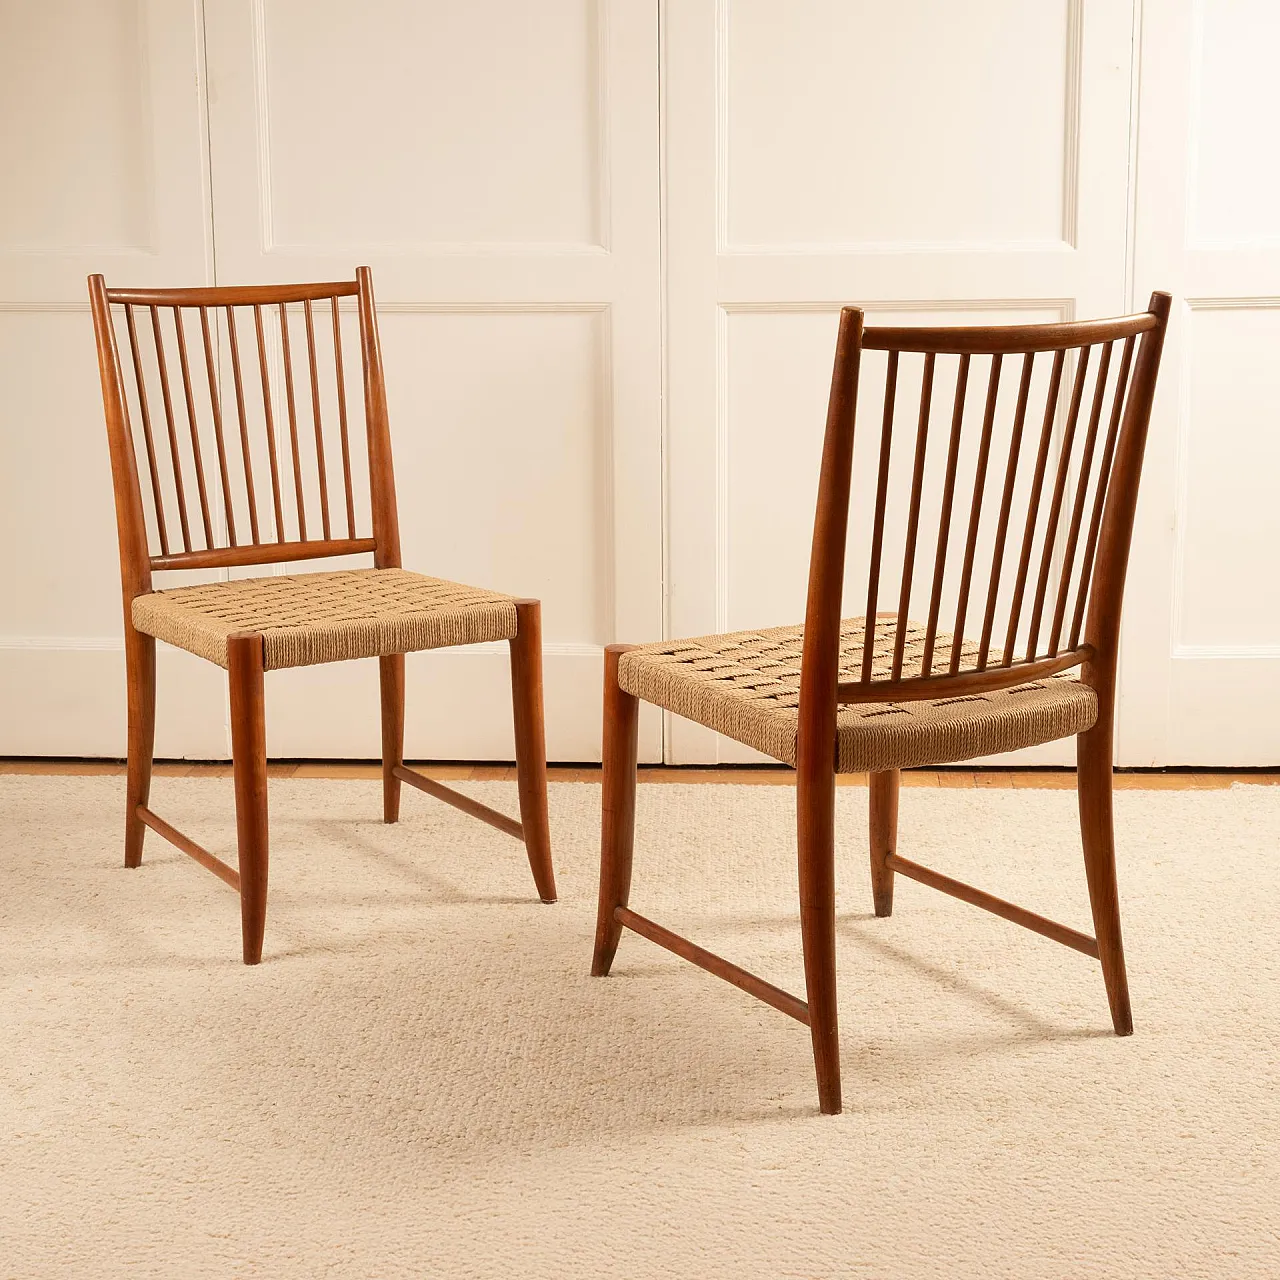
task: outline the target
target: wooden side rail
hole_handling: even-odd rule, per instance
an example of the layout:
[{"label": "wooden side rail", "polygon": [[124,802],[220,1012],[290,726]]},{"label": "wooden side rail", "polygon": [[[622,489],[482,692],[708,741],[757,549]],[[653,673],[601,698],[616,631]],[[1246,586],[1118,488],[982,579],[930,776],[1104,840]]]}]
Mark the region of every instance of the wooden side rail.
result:
[{"label": "wooden side rail", "polygon": [[197,844],[146,807],[139,804],[136,809],[137,816],[143,823],[201,865],[212,872],[238,892],[240,891],[240,877],[239,872]]},{"label": "wooden side rail", "polygon": [[884,863],[892,870],[992,913],[1096,959],[1100,958],[1098,944],[1094,938],[1022,908],[936,871],[894,854],[888,854]]},{"label": "wooden side rail", "polygon": [[628,908],[619,906],[614,911],[615,920],[642,936],[724,980],[806,1025],[810,1024],[809,1008],[805,1002],[717,955],[702,948]]},{"label": "wooden side rail", "polygon": [[358,554],[376,551],[377,543],[373,538],[276,542],[166,554],[149,558],[152,571],[204,568],[227,566],[246,566]]},{"label": "wooden side rail", "polygon": [[[394,772],[401,780],[477,818],[518,839],[525,838],[521,823],[467,796],[404,766],[397,766]],[[146,825],[239,892],[240,878],[238,871],[215,856],[146,807],[139,805],[136,810],[138,818]]]},{"label": "wooden side rail", "polygon": [[1091,660],[1095,656],[1092,647],[1086,644],[1070,652],[1038,660],[932,676],[920,676],[889,680],[841,682],[837,685],[837,703],[881,703],[939,699],[1005,689],[1049,677]]},{"label": "wooden side rail", "polygon": [[459,792],[402,765],[398,765],[392,771],[394,776],[424,792],[520,840],[524,840],[524,830],[521,823]]}]

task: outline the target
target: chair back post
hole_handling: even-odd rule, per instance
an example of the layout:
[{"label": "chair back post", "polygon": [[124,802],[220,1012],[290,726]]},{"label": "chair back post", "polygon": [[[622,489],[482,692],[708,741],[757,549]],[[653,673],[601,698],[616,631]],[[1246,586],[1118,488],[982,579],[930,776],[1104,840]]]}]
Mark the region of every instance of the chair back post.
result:
[{"label": "chair back post", "polygon": [[134,447],[123,386],[121,367],[104,279],[100,273],[89,277],[88,283],[107,430],[117,524],[120,562],[126,624],[131,625],[130,612],[132,599],[151,590],[151,574],[145,522]]},{"label": "chair back post", "polygon": [[1120,621],[1139,487],[1156,383],[1172,300],[1170,293],[1157,291],[1151,294],[1148,310],[1156,319],[1156,325],[1142,334],[1135,366],[1133,382],[1123,418],[1104,507],[1097,557],[1083,639],[1093,648],[1093,657],[1082,665],[1081,680],[1095,689],[1100,702],[1100,721],[1113,715],[1117,670]]},{"label": "chair back post", "polygon": [[357,269],[357,274],[370,476],[373,530],[376,542],[375,565],[380,568],[398,568],[402,566],[397,506],[384,376],[370,268],[363,266]]},{"label": "chair back post", "polygon": [[845,307],[841,313],[823,448],[810,565],[800,683],[797,764],[801,770],[834,770],[842,594],[850,500],[856,409],[864,320],[862,309]]}]

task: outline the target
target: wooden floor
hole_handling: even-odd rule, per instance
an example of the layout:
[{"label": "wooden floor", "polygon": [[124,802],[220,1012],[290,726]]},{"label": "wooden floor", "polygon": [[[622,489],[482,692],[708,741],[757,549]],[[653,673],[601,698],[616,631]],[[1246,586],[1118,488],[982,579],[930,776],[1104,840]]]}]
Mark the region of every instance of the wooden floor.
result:
[{"label": "wooden floor", "polygon": [[[1070,769],[944,769],[904,771],[903,786],[1074,789],[1076,772]],[[1119,770],[1114,777],[1117,789],[1164,790],[1193,789],[1225,789],[1235,784],[1280,785],[1280,771],[1244,770]],[[708,768],[652,766],[639,769],[639,780],[644,783],[730,783],[756,785],[792,785],[795,775],[791,769],[753,766]],[[0,758],[0,775],[124,776],[125,768],[121,761],[32,758]],[[379,778],[380,766],[374,762],[282,761],[269,764],[268,776],[318,779]],[[427,763],[415,765],[428,776],[443,781],[515,781],[515,767],[507,764]],[[156,762],[156,776],[230,777],[229,762],[175,762]],[[548,778],[560,782],[599,782],[600,769],[592,765],[551,765]],[[839,785],[866,786],[867,774],[839,775]]]}]

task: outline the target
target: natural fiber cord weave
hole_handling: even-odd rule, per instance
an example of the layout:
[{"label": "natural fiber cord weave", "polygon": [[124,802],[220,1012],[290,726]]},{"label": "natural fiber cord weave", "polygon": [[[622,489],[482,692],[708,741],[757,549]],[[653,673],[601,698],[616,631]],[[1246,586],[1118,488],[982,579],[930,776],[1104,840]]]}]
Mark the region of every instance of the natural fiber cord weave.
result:
[{"label": "natural fiber cord weave", "polygon": [[[790,765],[795,766],[803,626],[790,626],[650,644],[628,651],[620,657],[618,679],[622,690],[726,735]],[[1098,709],[1095,692],[1067,674],[1000,691],[928,701],[843,705],[837,712],[837,771],[843,773],[891,770],[952,762],[1019,749],[1084,732],[1096,722]],[[855,618],[841,622],[841,681],[860,679],[865,620]],[[879,628],[873,652],[873,679],[888,678],[892,666],[894,626]],[[909,622],[904,649],[903,673],[919,673],[926,628]],[[955,640],[940,632],[935,643],[934,672],[946,671]],[[964,659],[976,658],[977,646],[962,645]]]},{"label": "natural fiber cord weave", "polygon": [[264,667],[269,670],[506,639],[517,635],[517,615],[513,597],[397,569],[367,569],[245,579],[196,585],[136,597],[131,611],[135,628],[226,668],[226,638],[238,632],[261,632],[264,637]]}]

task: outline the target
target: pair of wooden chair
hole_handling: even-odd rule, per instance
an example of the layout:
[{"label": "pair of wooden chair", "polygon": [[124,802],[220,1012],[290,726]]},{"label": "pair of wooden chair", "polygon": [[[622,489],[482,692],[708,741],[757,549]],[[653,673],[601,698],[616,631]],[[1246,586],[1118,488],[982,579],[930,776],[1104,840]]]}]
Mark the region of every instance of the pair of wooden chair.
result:
[{"label": "pair of wooden chair", "polygon": [[[842,311],[821,466],[804,625],[605,649],[602,859],[593,973],[604,976],[628,927],[810,1026],[821,1111],[841,1110],[835,959],[834,783],[838,772],[869,772],[871,881],[876,916],[891,914],[895,872],[937,888],[1100,960],[1116,1034],[1132,1032],[1115,878],[1111,776],[1120,612],[1142,460],[1170,300],[1157,292],[1146,312],[1114,320],[1011,327],[865,328],[861,310]],[[524,840],[540,898],[555,900],[547,814],[539,603],[423,576],[402,569],[384,383],[370,275],[363,267],[354,282],[232,289],[110,290],[94,275],[90,288],[113,469],[122,572],[129,702],[125,864],[139,866],[145,827],[155,830],[241,891],[244,962],[260,960],[268,883],[264,671],[373,655],[381,662],[384,820],[395,822],[404,781]],[[630,909],[629,897],[635,812],[638,707],[641,699],[703,724],[796,768],[801,927],[807,999],[801,1000]],[[1024,748],[1076,736],[1081,828],[1095,936],[1080,933],[900,856],[895,848],[900,770]],[[498,639],[510,640],[521,821],[517,822],[403,765],[404,652]],[[229,670],[239,870],[214,857],[147,807],[154,731],[156,638],[207,658]],[[341,322],[346,298],[355,299],[363,379],[370,533],[357,537],[357,433],[349,432]],[[155,592],[153,571],[234,568],[372,552],[374,568],[213,582]],[[865,353],[886,353],[878,440],[860,482],[854,443]],[[854,488],[866,494],[862,534],[867,553],[863,617],[842,617]],[[944,449],[930,445],[933,395],[942,365],[954,366],[952,418]],[[920,390],[913,431],[897,451],[900,368],[918,359]],[[291,333],[305,334],[310,433],[294,383]],[[904,548],[895,582],[884,544],[899,524]],[[235,411],[222,393],[214,337],[228,364]],[[970,397],[973,360],[987,363],[986,393]],[[1005,361],[1021,356],[1016,393],[1001,384]],[[916,576],[917,548],[933,543],[931,574]],[[247,375],[239,352],[246,333],[258,357]],[[331,511],[330,475],[341,472],[343,503]],[[909,493],[896,524],[890,508],[909,474]],[[202,367],[208,387],[201,415],[193,368]],[[977,426],[965,429],[970,398],[983,402]],[[174,392],[167,351],[181,369],[181,400]],[[186,323],[199,338],[200,361],[188,351]],[[145,485],[137,464],[138,437],[146,457]]]}]

